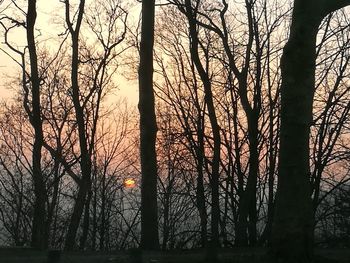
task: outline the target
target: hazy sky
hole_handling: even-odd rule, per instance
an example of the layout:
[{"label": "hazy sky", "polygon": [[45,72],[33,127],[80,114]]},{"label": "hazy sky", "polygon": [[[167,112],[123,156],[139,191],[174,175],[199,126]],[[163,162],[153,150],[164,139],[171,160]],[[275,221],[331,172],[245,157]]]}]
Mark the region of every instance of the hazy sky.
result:
[{"label": "hazy sky", "polygon": [[[45,40],[57,38],[58,34],[62,32],[62,27],[57,26],[57,23],[64,14],[63,5],[59,0],[37,0],[38,12],[36,27],[38,36],[40,33],[40,41],[45,42],[46,47],[53,50],[57,49],[57,46],[53,43]],[[13,95],[13,91],[9,90],[6,83],[6,76],[14,76],[19,73],[20,67],[8,56],[4,52],[0,51],[0,99],[6,99]],[[126,81],[123,77],[119,77],[114,81],[117,83],[119,91],[114,94],[117,98],[126,97],[132,104],[136,104],[138,100],[138,93],[136,81]],[[25,42],[25,31],[22,29],[15,29],[13,34],[10,35],[11,42],[14,43],[20,47],[22,47]],[[3,32],[1,27],[0,35],[1,39],[0,44],[1,49],[8,50],[3,43]],[[70,1],[74,3],[78,1]]]}]

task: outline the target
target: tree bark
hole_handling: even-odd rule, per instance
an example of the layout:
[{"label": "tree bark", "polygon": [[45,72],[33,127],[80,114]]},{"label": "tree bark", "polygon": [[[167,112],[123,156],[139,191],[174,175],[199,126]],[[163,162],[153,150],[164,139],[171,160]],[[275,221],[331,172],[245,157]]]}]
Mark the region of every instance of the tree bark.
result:
[{"label": "tree bark", "polygon": [[311,194],[309,158],[309,135],[312,122],[312,108],[315,84],[316,37],[320,23],[327,14],[350,3],[350,1],[334,1],[329,0],[319,1],[311,1],[295,0],[289,39],[283,51],[281,62],[282,85],[281,90],[281,119],[278,188],[276,198],[276,207],[272,232],[271,249],[270,251],[278,262],[313,262],[313,216]]},{"label": "tree bark", "polygon": [[155,148],[157,129],[155,110],[155,101],[153,87],[153,60],[154,30],[155,0],[142,0],[142,18],[141,33],[140,54],[139,77],[139,102],[138,106],[140,115],[140,146],[141,168],[142,179],[141,186],[141,248],[149,250],[159,250],[158,223],[157,194],[157,164]]}]

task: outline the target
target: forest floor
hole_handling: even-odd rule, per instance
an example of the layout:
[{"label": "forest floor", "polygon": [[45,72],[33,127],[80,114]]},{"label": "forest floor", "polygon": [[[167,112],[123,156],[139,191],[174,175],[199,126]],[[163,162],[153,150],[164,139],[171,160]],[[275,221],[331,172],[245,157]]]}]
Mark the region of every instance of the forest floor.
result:
[{"label": "forest floor", "polygon": [[[122,252],[108,253],[84,251],[84,252],[63,252],[59,261],[54,259],[48,260],[48,251],[36,251],[29,248],[0,248],[0,263],[85,263],[140,263],[140,255],[135,251],[131,253]],[[142,263],[199,263],[204,262],[205,254],[202,250],[190,250],[188,251],[177,251],[153,253],[144,253]],[[268,263],[268,261],[262,259],[267,250],[260,248],[250,249],[248,248],[236,248],[232,249],[224,249],[220,250],[219,257],[221,263]],[[316,261],[318,263],[350,263],[350,249],[315,249]]]}]

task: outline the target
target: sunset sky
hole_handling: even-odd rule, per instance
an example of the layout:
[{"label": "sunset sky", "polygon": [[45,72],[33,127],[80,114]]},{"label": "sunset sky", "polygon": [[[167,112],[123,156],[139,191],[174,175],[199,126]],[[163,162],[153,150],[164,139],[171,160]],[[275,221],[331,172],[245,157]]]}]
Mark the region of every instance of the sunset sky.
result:
[{"label": "sunset sky", "polygon": [[[63,32],[62,26],[64,22],[60,21],[64,15],[63,4],[58,1],[37,0],[38,11],[36,27],[38,31],[36,36],[41,35],[38,39],[41,44],[53,51],[57,49],[58,45],[56,45],[57,41],[50,39],[57,39],[58,34]],[[0,75],[1,79],[0,84],[0,99],[7,99],[13,96],[13,91],[9,90],[7,83],[8,76],[16,76],[20,70],[20,67],[7,55],[0,49]],[[127,81],[124,77],[119,75],[114,80],[118,86],[118,90],[112,94],[110,99],[111,103],[115,99],[127,98],[127,99],[132,105],[136,105],[138,101],[138,94],[137,81]],[[10,41],[16,46],[22,47],[25,42],[25,31],[22,29],[14,29],[12,34],[10,36]],[[7,52],[8,51],[7,47],[3,44],[3,34],[0,43],[0,48]],[[74,3],[78,1],[70,1]]]},{"label": "sunset sky", "polygon": [[[145,256],[153,259],[153,252],[163,258],[174,255],[179,251],[188,251],[181,262],[189,262],[195,258],[204,262],[234,262],[238,255],[242,262],[248,262],[252,255],[260,262],[291,262],[310,263],[317,259],[328,262],[319,252],[350,248],[350,57],[350,0],[176,0],[0,0],[0,262],[8,256],[16,260],[28,258],[28,251],[39,256],[32,262],[51,262],[51,251],[63,256],[60,262],[84,262],[86,256],[104,263],[112,253],[114,262]],[[77,260],[68,260],[73,253]],[[230,252],[235,247],[244,249]],[[99,261],[96,256],[107,256]]]}]

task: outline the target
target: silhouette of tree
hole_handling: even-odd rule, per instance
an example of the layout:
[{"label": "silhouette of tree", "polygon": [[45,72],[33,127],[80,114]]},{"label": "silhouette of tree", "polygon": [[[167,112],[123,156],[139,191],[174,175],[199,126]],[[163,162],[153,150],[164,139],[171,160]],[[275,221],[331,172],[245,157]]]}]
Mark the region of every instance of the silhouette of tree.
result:
[{"label": "silhouette of tree", "polygon": [[142,14],[141,37],[140,49],[139,80],[139,104],[138,104],[140,116],[140,146],[141,168],[142,179],[141,188],[141,249],[159,249],[158,224],[157,199],[157,165],[155,145],[156,141],[157,127],[155,111],[155,103],[153,87],[153,57],[154,35],[155,0],[142,0]]},{"label": "silhouette of tree", "polygon": [[323,18],[331,12],[350,4],[350,0],[335,1],[325,0],[321,1],[315,0],[311,1],[295,0],[293,9],[292,22],[290,28],[290,34],[287,44],[285,45],[281,61],[282,84],[281,89],[281,119],[278,187],[276,199],[276,207],[272,231],[271,252],[275,258],[284,262],[313,262],[313,212],[311,196],[309,153],[310,126],[313,120],[312,110],[315,85],[316,39],[319,27]]},{"label": "silhouette of tree", "polygon": [[49,240],[45,240],[47,230],[46,227],[46,207],[47,197],[45,181],[43,177],[41,166],[41,158],[43,143],[43,133],[41,113],[40,92],[40,81],[38,67],[38,60],[36,50],[35,34],[34,33],[37,14],[36,13],[36,0],[28,0],[28,6],[26,28],[28,46],[30,61],[30,76],[29,80],[31,85],[31,111],[29,108],[29,100],[27,96],[25,98],[25,102],[28,106],[26,107],[30,122],[33,127],[35,136],[34,139],[32,157],[33,169],[32,173],[34,185],[34,192],[35,196],[34,211],[32,230],[32,238],[31,245],[36,248],[45,248]]}]

